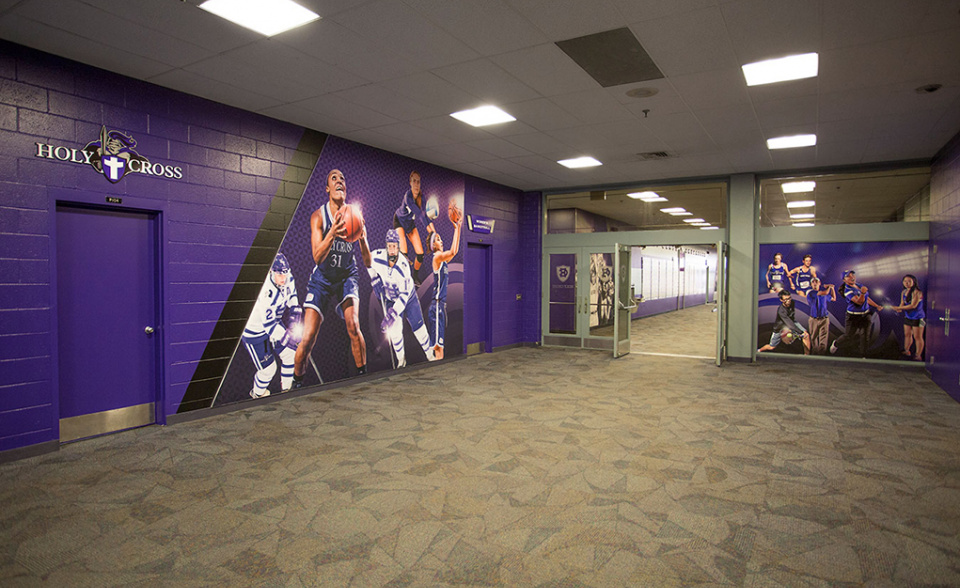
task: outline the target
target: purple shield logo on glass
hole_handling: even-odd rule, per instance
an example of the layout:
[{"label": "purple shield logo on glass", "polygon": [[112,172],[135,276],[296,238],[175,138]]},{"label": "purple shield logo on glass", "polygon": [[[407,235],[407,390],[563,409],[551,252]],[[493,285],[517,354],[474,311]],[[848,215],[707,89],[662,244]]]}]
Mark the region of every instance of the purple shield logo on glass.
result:
[{"label": "purple shield logo on glass", "polygon": [[566,265],[560,265],[556,267],[556,275],[560,282],[566,282],[571,274],[571,267]]}]

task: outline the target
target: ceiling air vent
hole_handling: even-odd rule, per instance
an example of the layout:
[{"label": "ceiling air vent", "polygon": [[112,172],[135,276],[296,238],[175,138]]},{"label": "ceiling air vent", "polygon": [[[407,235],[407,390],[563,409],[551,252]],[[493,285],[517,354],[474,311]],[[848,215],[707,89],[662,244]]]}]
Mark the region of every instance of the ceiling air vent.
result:
[{"label": "ceiling air vent", "polygon": [[637,154],[638,159],[642,161],[659,160],[665,159],[674,157],[673,155],[667,152],[663,151],[655,151],[653,152],[642,152]]}]

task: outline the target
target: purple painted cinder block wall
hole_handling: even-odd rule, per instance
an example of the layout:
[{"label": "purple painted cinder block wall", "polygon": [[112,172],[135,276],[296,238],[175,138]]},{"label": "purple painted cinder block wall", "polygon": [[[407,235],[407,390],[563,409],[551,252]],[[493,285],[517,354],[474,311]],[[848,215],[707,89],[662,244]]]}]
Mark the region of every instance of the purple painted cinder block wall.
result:
[{"label": "purple painted cinder block wall", "polygon": [[944,328],[946,323],[942,322],[946,309],[950,309],[952,318],[960,318],[960,291],[957,287],[957,278],[960,274],[960,134],[957,134],[935,157],[931,171],[930,202],[930,233],[931,249],[930,282],[927,288],[926,312],[927,316],[926,343],[927,366],[934,381],[955,399],[960,401],[960,322],[951,322],[949,336]]},{"label": "purple painted cinder block wall", "polygon": [[[58,199],[104,206],[106,196],[123,197],[123,206],[159,211],[161,217],[163,376],[161,417],[206,406],[206,388],[214,389],[237,342],[223,333],[241,328],[313,167],[308,155],[319,151],[324,134],[0,41],[0,452],[58,440],[57,347],[53,252],[55,248],[55,204]],[[522,293],[524,306],[538,299],[538,264],[531,273],[523,271],[529,257],[539,254],[539,235],[522,235],[539,213],[539,199],[532,206],[519,191],[468,177],[464,179],[479,214],[497,218],[494,295],[496,346],[524,340],[522,314],[538,318],[539,312],[521,312],[515,293]],[[36,157],[38,142],[80,148],[99,137],[101,126],[127,132],[136,138],[138,152],[154,161],[183,167],[185,179],[176,181],[137,174],[112,184],[89,166]],[[192,404],[183,399],[188,388],[199,399]],[[250,294],[237,303],[237,292]],[[535,250],[520,252],[521,243]]]}]

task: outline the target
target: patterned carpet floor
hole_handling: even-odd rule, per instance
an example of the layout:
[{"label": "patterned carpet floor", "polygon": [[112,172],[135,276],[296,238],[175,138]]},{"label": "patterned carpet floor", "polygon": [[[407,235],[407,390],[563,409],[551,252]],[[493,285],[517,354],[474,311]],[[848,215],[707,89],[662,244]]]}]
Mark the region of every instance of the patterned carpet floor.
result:
[{"label": "patterned carpet floor", "polygon": [[815,368],[772,362],[715,366],[708,360],[640,355],[614,360],[605,352],[517,348],[304,396],[288,398],[170,427],[148,427],[62,446],[59,452],[0,465],[0,584],[4,586],[539,586],[543,587],[684,586],[960,586],[960,407],[920,372],[873,366],[819,365]]}]

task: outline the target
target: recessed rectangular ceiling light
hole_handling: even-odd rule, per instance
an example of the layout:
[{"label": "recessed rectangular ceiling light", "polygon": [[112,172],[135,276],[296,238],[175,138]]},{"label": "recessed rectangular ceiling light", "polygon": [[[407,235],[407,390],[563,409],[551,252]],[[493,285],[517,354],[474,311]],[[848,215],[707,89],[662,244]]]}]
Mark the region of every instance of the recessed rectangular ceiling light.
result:
[{"label": "recessed rectangular ceiling light", "polygon": [[814,52],[761,61],[743,65],[742,69],[748,86],[752,86],[813,77],[818,75],[818,54]]},{"label": "recessed rectangular ceiling light", "polygon": [[793,225],[791,226],[798,227],[811,227],[815,226],[815,223],[809,222],[802,222],[800,223],[793,223]]},{"label": "recessed rectangular ceiling light", "polygon": [[660,211],[668,214],[682,212],[686,212],[685,208],[679,207],[673,207],[671,208],[666,208],[660,209]]},{"label": "recessed rectangular ceiling light", "polygon": [[562,160],[558,160],[557,163],[569,168],[579,168],[599,166],[603,163],[594,158],[589,156],[575,158]]},{"label": "recessed rectangular ceiling light", "polygon": [[250,29],[269,37],[320,19],[319,15],[290,0],[207,0],[198,7],[246,28]]},{"label": "recessed rectangular ceiling light", "polygon": [[693,223],[692,226],[703,227],[709,227],[711,223],[705,222],[701,223]]},{"label": "recessed rectangular ceiling light", "polygon": [[644,191],[642,192],[636,192],[628,193],[627,196],[634,199],[638,199],[644,202],[660,202],[667,201],[667,199],[652,191]]},{"label": "recessed rectangular ceiling light", "polygon": [[797,181],[795,182],[789,182],[781,184],[782,192],[785,193],[801,193],[814,191],[816,185],[816,181]]},{"label": "recessed rectangular ceiling light", "polygon": [[701,227],[700,230],[718,230],[719,228],[720,227],[712,226],[704,226],[706,227]]},{"label": "recessed rectangular ceiling light", "polygon": [[790,218],[793,219],[810,219],[815,218],[815,214],[811,213],[801,213],[797,214],[790,214]]},{"label": "recessed rectangular ceiling light", "polygon": [[815,206],[815,201],[811,200],[805,200],[801,201],[795,201],[786,203],[787,208],[802,208]]},{"label": "recessed rectangular ceiling light", "polygon": [[502,123],[515,121],[517,119],[496,106],[489,105],[485,105],[477,108],[451,113],[450,116],[475,127],[487,126]]},{"label": "recessed rectangular ceiling light", "polygon": [[692,212],[689,212],[686,211],[682,212],[677,212],[667,213],[673,216],[692,216]]},{"label": "recessed rectangular ceiling light", "polygon": [[816,145],[816,134],[800,134],[802,135],[786,136],[768,139],[767,144],[769,149],[780,149],[812,146]]},{"label": "recessed rectangular ceiling light", "polygon": [[691,219],[684,219],[683,222],[688,223],[701,223],[706,222],[705,219],[699,218],[695,218]]}]

